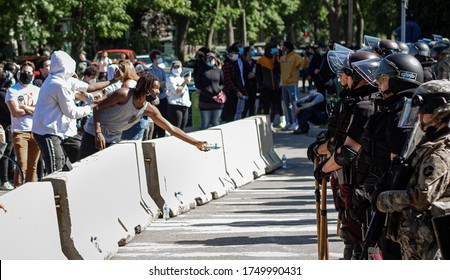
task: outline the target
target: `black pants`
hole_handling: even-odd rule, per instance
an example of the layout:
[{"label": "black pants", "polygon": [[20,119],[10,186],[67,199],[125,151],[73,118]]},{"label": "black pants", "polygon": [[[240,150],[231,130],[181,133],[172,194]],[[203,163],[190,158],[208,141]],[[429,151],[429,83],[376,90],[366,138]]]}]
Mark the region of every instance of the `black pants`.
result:
[{"label": "black pants", "polygon": [[282,108],[281,97],[281,92],[280,88],[274,90],[265,88],[263,88],[260,93],[260,104],[258,109],[258,113],[261,114],[270,114],[271,120],[271,122],[273,122],[276,114],[280,114],[280,117],[284,115]]},{"label": "black pants", "polygon": [[[164,99],[160,99],[160,103],[157,105],[156,106],[161,113],[162,116],[166,119],[168,119],[168,102],[167,98],[162,98]],[[155,124],[154,129],[153,138],[160,138],[165,137],[165,130],[160,127],[156,125]]]},{"label": "black pants", "polygon": [[43,158],[46,172],[47,175],[59,170],[63,167],[65,160],[65,154],[62,145],[62,140],[60,137],[53,135],[41,135],[34,133],[34,138],[40,149],[42,158]]},{"label": "black pants", "polygon": [[190,108],[183,106],[173,105],[169,104],[168,107],[168,115],[170,123],[184,131],[186,127],[188,120],[188,109]]},{"label": "black pants", "polygon": [[[9,157],[13,154],[12,133],[10,127],[6,127],[8,128],[4,128],[5,132],[5,140],[7,145],[6,146],[3,155]],[[6,157],[2,157],[0,161],[0,175],[1,183],[3,183],[9,181],[8,174],[9,165],[9,161]]]},{"label": "black pants", "polygon": [[63,147],[67,157],[68,157],[71,163],[72,163],[76,162],[78,158],[78,154],[81,146],[81,136],[77,135],[76,136],[67,138],[62,142]]},{"label": "black pants", "polygon": [[[99,151],[96,147],[95,136],[92,135],[86,132],[84,132],[82,137],[81,144],[78,155],[78,160],[84,159],[85,158]],[[106,147],[108,147],[112,145],[111,143],[106,143]]]}]

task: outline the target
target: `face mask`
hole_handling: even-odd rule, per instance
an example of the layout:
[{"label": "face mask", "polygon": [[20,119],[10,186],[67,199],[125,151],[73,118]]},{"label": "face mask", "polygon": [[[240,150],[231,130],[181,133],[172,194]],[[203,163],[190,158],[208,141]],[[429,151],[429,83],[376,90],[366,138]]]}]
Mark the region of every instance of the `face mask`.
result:
[{"label": "face mask", "polygon": [[207,66],[212,67],[213,65],[211,61],[207,61],[206,64]]},{"label": "face mask", "polygon": [[287,51],[283,51],[283,54],[286,55],[287,55],[288,52]]},{"label": "face mask", "polygon": [[244,49],[245,48],[242,47],[238,48],[239,52],[239,54],[243,54],[244,53]]},{"label": "face mask", "polygon": [[174,68],[173,67],[172,72],[175,76],[179,76],[181,74],[182,70],[181,68]]},{"label": "face mask", "polygon": [[233,54],[231,58],[232,61],[237,61],[239,57],[238,54]]},{"label": "face mask", "polygon": [[19,78],[21,82],[21,83],[26,84],[30,84],[32,82],[33,78],[33,74],[21,73],[20,74],[20,78]]},{"label": "face mask", "polygon": [[319,54],[320,52],[320,56],[321,54],[322,56],[326,54],[326,50],[320,50]]},{"label": "face mask", "polygon": [[92,79],[88,81],[89,84],[93,84],[97,82],[97,80],[96,79]]},{"label": "face mask", "polygon": [[257,54],[257,52],[253,50],[251,53],[251,56],[256,56]]},{"label": "face mask", "polygon": [[158,58],[157,60],[157,64],[162,64],[163,63],[163,59],[162,58]]},{"label": "face mask", "polygon": [[277,48],[272,48],[271,50],[271,54],[275,55],[277,52]]}]

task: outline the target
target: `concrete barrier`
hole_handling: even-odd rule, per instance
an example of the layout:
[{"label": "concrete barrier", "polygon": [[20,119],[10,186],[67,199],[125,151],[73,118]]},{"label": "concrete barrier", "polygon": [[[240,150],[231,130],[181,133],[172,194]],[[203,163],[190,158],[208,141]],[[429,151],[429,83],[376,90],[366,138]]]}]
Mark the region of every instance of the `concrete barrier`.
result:
[{"label": "concrete barrier", "polygon": [[194,172],[200,188],[211,193],[214,199],[217,199],[225,195],[237,187],[235,186],[233,181],[226,171],[226,166],[225,155],[223,147],[224,145],[221,132],[217,130],[204,130],[191,133],[189,134],[196,139],[206,141],[210,144],[218,144],[219,149],[213,149],[205,153],[203,152],[195,153],[196,162]]},{"label": "concrete barrier", "polygon": [[244,119],[209,128],[209,130],[220,130],[222,135],[224,146],[223,146],[225,157],[227,174],[233,179],[236,186],[240,187],[250,182],[254,179],[264,174],[265,174],[265,164],[260,155],[260,149],[259,138],[256,126],[256,123],[254,119]]},{"label": "concrete barrier", "polygon": [[73,170],[66,172],[59,171],[42,179],[53,183],[54,193],[61,196],[60,202],[61,206],[58,211],[61,241],[64,254],[70,259],[108,259],[115,255],[119,245],[123,245],[129,241],[139,232],[148,226],[159,214],[156,205],[142,190],[146,189],[147,184],[144,176],[143,157],[138,157],[140,144],[132,143],[123,143],[115,145],[73,164]]},{"label": "concrete barrier", "polygon": [[199,166],[204,164],[200,157],[203,153],[198,150],[197,148],[174,137],[165,137],[165,138],[146,141],[142,142],[143,151],[146,164],[147,180],[149,183],[149,193],[160,209],[162,209],[165,202],[170,207],[170,216],[177,216],[190,210],[198,205],[205,204],[213,199],[213,195],[210,189],[200,185],[200,178],[205,175]]},{"label": "concrete barrier", "polygon": [[62,251],[58,227],[58,223],[55,205],[54,193],[51,184],[47,182],[27,183],[16,189],[7,193],[0,197],[0,204],[4,205],[7,212],[0,209],[0,260],[56,260],[67,259]]},{"label": "concrete barrier", "polygon": [[270,173],[282,166],[281,160],[277,153],[275,152],[274,147],[273,140],[273,136],[271,128],[270,115],[256,115],[258,116],[253,116],[246,119],[255,119],[259,138],[261,156],[266,164],[265,169],[266,173]]}]

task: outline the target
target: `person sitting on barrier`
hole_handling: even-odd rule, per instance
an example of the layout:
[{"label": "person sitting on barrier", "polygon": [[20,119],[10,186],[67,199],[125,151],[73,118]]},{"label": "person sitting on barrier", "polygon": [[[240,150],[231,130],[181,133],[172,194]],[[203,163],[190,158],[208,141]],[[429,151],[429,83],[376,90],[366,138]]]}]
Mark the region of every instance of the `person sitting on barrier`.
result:
[{"label": "person sitting on barrier", "polygon": [[120,141],[123,131],[129,128],[139,121],[144,115],[152,118],[156,125],[170,132],[170,134],[188,143],[194,145],[201,151],[208,151],[207,142],[196,140],[168,122],[151,102],[158,98],[160,84],[159,80],[156,76],[146,72],[138,81],[137,85],[134,89],[124,88],[119,89],[103,100],[93,109],[93,116],[90,117],[84,127],[85,130],[83,135],[79,158],[82,159]]}]

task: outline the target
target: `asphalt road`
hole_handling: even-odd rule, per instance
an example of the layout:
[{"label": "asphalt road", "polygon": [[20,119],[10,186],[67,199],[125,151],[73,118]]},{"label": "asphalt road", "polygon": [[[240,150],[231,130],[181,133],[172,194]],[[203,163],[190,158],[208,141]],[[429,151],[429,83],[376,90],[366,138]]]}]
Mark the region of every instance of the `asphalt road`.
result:
[{"label": "asphalt road", "polygon": [[[166,221],[159,219],[153,223],[144,231],[136,236],[131,242],[120,248],[118,254],[112,259],[119,260],[268,260],[318,260],[318,253],[314,191],[314,183],[312,175],[313,165],[306,157],[306,148],[315,138],[284,132],[274,133],[275,150],[281,158],[284,153],[287,158],[287,169],[281,168],[246,185],[233,191],[226,196]],[[342,258],[343,244],[336,234],[337,215],[332,203],[331,191],[328,190],[327,204],[330,260],[336,260]]]}]

